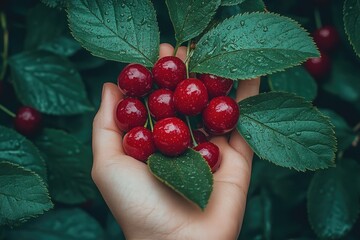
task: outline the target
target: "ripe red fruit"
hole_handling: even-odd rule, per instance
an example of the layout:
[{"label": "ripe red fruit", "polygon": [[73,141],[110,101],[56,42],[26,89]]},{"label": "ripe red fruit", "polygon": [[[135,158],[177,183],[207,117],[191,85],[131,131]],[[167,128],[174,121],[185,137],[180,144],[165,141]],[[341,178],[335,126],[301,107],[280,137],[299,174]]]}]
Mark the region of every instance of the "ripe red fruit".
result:
[{"label": "ripe red fruit", "polygon": [[340,39],[337,31],[335,27],[329,26],[325,26],[318,29],[313,33],[313,37],[316,44],[320,50],[326,52],[330,52],[335,49],[338,44]]},{"label": "ripe red fruit", "polygon": [[140,97],[144,96],[150,92],[152,88],[152,83],[153,81],[151,73],[147,68],[142,65],[138,64],[129,64],[123,69],[118,77],[118,85],[122,93],[128,96],[136,97]]},{"label": "ripe red fruit", "polygon": [[193,135],[197,144],[204,143],[202,142],[206,142],[208,141],[207,137],[202,131],[198,130],[193,130]]},{"label": "ripe red fruit", "polygon": [[129,131],[133,128],[135,127],[142,126],[146,123],[147,117],[147,112],[146,108],[143,103],[139,100],[135,98],[129,98],[131,97],[121,100],[118,104],[116,110],[116,114],[117,124],[120,130],[124,132],[128,132]]},{"label": "ripe red fruit", "polygon": [[148,100],[149,109],[151,114],[157,121],[168,117],[172,117],[176,116],[176,112],[173,101],[173,93],[171,90],[165,89],[160,89],[155,91],[149,95]]},{"label": "ripe red fruit", "polygon": [[220,96],[226,96],[230,91],[233,85],[233,81],[229,79],[224,78],[209,74],[200,74],[199,79],[203,82],[206,87],[208,92],[209,98],[212,98]]},{"label": "ripe red fruit", "polygon": [[170,156],[176,156],[182,154],[188,147],[190,143],[191,138],[190,137],[190,132],[188,126],[181,120],[175,117],[167,118],[158,121],[155,125],[153,131],[154,142],[157,149],[164,154]]},{"label": "ripe red fruit", "polygon": [[41,128],[42,124],[42,114],[35,109],[30,107],[24,106],[20,108],[19,109],[14,120],[14,126],[17,131],[23,135],[28,136],[33,136],[37,133],[38,133]]},{"label": "ripe red fruit", "polygon": [[331,67],[331,62],[330,58],[327,54],[323,53],[321,53],[321,56],[317,58],[311,58],[306,61],[304,66],[311,75],[315,78],[320,80],[324,78],[330,73]]},{"label": "ripe red fruit", "polygon": [[166,88],[171,90],[175,89],[178,83],[186,78],[186,67],[183,61],[180,59],[174,56],[168,56],[158,60],[155,64],[152,70],[153,75],[155,83],[160,87],[162,88]]},{"label": "ripe red fruit", "polygon": [[208,106],[204,110],[202,115],[205,128],[207,132],[216,135],[220,135],[229,132],[234,129],[237,123],[239,116],[239,109],[238,105],[232,98],[225,96],[221,96],[215,98],[210,101]]},{"label": "ripe red fruit", "polygon": [[214,173],[219,167],[221,162],[220,160],[219,153],[219,147],[214,144],[210,142],[204,142],[195,147],[194,150],[198,151],[207,162],[210,167],[212,172]]},{"label": "ripe red fruit", "polygon": [[155,152],[155,147],[152,132],[146,128],[142,127],[136,127],[132,129],[127,133],[126,133],[123,139],[123,148],[126,154],[140,161],[146,162],[149,156]]},{"label": "ripe red fruit", "polygon": [[189,78],[179,83],[174,92],[173,100],[174,100],[175,109],[179,112],[186,115],[193,116],[198,114],[202,112],[202,111],[206,106],[208,102],[208,95],[207,90],[204,84],[199,80],[195,78]]}]

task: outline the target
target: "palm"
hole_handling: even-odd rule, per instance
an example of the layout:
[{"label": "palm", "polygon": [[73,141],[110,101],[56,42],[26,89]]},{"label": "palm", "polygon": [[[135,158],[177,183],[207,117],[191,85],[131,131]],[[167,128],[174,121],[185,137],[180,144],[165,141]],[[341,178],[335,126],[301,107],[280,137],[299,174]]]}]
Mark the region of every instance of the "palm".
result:
[{"label": "palm", "polygon": [[[104,90],[101,108],[94,121],[94,130],[93,145],[94,155],[93,178],[103,196],[128,238],[143,239],[231,239],[236,238],[242,222],[246,200],[246,196],[250,178],[252,153],[247,145],[238,133],[234,132],[229,141],[224,137],[216,137],[211,140],[221,148],[222,165],[214,175],[214,189],[204,213],[199,208],[182,197],[156,179],[148,170],[146,165],[124,154],[121,146],[122,134],[118,130],[113,119],[113,110],[118,102],[122,97],[114,84],[107,84]],[[242,93],[247,90],[242,86],[243,91],[238,93],[238,98],[243,98]]]}]

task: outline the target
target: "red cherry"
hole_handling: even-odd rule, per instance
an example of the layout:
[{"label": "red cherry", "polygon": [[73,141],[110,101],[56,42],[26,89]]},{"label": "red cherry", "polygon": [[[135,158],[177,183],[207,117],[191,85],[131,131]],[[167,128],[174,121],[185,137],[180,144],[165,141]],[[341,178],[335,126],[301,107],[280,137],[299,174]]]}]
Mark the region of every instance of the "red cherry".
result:
[{"label": "red cherry", "polygon": [[122,93],[128,96],[136,97],[140,97],[144,96],[150,92],[152,88],[152,81],[153,83],[151,72],[147,68],[142,65],[138,64],[129,64],[123,69],[118,77],[118,85]]},{"label": "red cherry", "polygon": [[142,126],[146,123],[147,117],[147,112],[146,108],[143,103],[139,100],[135,98],[129,98],[131,97],[121,100],[118,104],[116,110],[116,114],[117,124],[120,130],[124,132],[128,132],[129,131],[133,128],[135,127]]},{"label": "red cherry", "polygon": [[162,88],[166,88],[171,90],[175,89],[178,83],[186,78],[186,67],[183,61],[180,59],[176,57],[172,56],[168,56],[158,60],[155,64],[152,70],[153,75],[155,83],[160,87]]},{"label": "red cherry", "polygon": [[215,98],[210,101],[208,106],[204,110],[202,115],[204,124],[206,131],[214,135],[220,135],[229,132],[234,129],[237,123],[239,116],[239,107],[237,103],[231,98],[226,96],[221,96]]},{"label": "red cherry", "polygon": [[326,77],[330,72],[331,68],[331,61],[330,57],[326,54],[325,53],[321,53],[321,56],[317,58],[311,58],[306,61],[304,66],[307,70],[314,78],[318,79],[322,79]]},{"label": "red cherry", "polygon": [[207,142],[208,140],[207,136],[201,131],[199,130],[193,130],[193,135],[195,139],[196,143],[201,144],[199,143]]},{"label": "red cherry", "polygon": [[195,147],[194,150],[198,151],[207,162],[210,167],[212,172],[214,173],[219,167],[221,162],[220,160],[219,153],[219,147],[214,144],[210,142],[204,142]]},{"label": "red cherry", "polygon": [[202,112],[202,111],[206,106],[208,102],[208,95],[207,90],[204,84],[199,80],[195,78],[189,78],[179,83],[174,92],[173,100],[174,100],[175,109],[179,112],[183,114],[193,116],[198,114]]},{"label": "red cherry", "polygon": [[335,49],[338,44],[340,39],[337,31],[335,27],[329,26],[325,26],[323,27],[318,29],[313,33],[313,37],[316,44],[320,50],[326,52],[330,52]]},{"label": "red cherry", "polygon": [[209,74],[200,74],[199,79],[203,82],[206,87],[208,92],[209,98],[212,98],[220,96],[226,96],[230,91],[233,85],[233,81],[229,79],[224,78]]},{"label": "red cherry", "polygon": [[17,131],[23,135],[28,136],[33,136],[37,133],[38,133],[41,128],[42,124],[42,114],[35,109],[30,107],[24,106],[20,108],[19,109],[14,120],[14,126]]},{"label": "red cherry", "polygon": [[176,113],[173,101],[173,93],[171,90],[165,89],[159,89],[150,94],[148,100],[149,109],[151,114],[157,121],[168,117],[172,117],[176,116]]},{"label": "red cherry", "polygon": [[164,154],[170,156],[175,156],[179,155],[185,151],[188,147],[190,143],[191,138],[189,129],[187,125],[180,119],[175,117],[167,118],[158,121],[155,125],[153,131],[154,142],[157,149]]},{"label": "red cherry", "polygon": [[155,147],[152,132],[146,128],[142,127],[136,127],[132,129],[127,133],[126,133],[123,139],[123,148],[126,154],[140,161],[146,162],[149,156],[155,152]]}]

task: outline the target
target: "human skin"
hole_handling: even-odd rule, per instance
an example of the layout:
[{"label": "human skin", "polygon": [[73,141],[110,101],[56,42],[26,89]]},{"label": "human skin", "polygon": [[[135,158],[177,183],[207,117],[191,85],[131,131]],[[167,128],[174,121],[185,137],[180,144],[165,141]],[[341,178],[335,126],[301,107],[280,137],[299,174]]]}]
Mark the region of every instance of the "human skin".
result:
[{"label": "human skin", "polygon": [[[93,123],[93,152],[94,158],[93,162],[92,175],[94,181],[115,218],[121,227],[127,239],[133,240],[150,239],[169,239],[173,240],[200,239],[216,240],[221,239],[236,239],[240,231],[243,219],[250,180],[253,152],[242,137],[234,130],[230,136],[217,136],[210,140],[220,148],[221,166],[214,175],[214,187],[206,208],[203,212],[196,206],[156,179],[149,171],[147,165],[130,157],[125,155],[122,146],[122,139],[124,134],[117,128],[114,115],[117,103],[124,97],[115,84],[105,83],[103,87],[101,105]],[[260,78],[244,81],[239,81],[236,99],[238,101],[259,93]],[[173,55],[173,47],[168,44],[160,44],[160,57]],[[183,60],[186,58],[186,47],[180,47],[176,56]]]}]

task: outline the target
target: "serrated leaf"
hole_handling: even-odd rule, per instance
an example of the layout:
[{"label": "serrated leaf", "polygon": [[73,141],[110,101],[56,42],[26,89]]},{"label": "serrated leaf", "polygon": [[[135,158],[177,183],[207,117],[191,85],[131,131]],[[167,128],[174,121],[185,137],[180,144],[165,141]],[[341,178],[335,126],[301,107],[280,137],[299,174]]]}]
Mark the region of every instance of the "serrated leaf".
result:
[{"label": "serrated leaf", "polygon": [[153,66],[158,57],[159,51],[159,31],[154,8],[152,4],[149,0],[140,1],[136,0],[126,0],[122,1],[114,0],[100,0],[96,1],[88,0],[77,0],[73,1],[69,1],[68,11],[68,17],[69,25],[73,35],[80,43],[85,48],[90,51],[93,55],[111,60],[130,63],[134,62],[142,64],[146,66]]},{"label": "serrated leaf", "polygon": [[297,66],[286,70],[286,71],[273,74],[269,76],[268,80],[270,87],[272,91],[283,91],[287,92],[294,93],[305,98],[305,99],[310,101],[314,100],[317,94],[317,84],[311,75],[301,66]]},{"label": "serrated leaf", "polygon": [[33,221],[23,225],[20,227],[6,232],[6,239],[11,240],[25,239],[30,240],[73,240],[77,239],[86,240],[95,240],[104,239],[104,235],[103,230],[99,223],[92,217],[82,210],[75,208],[71,209],[59,209],[51,211]]},{"label": "serrated leaf", "polygon": [[218,7],[220,6],[221,0],[203,1],[205,0],[165,0],[168,7],[170,17],[174,27],[175,31],[175,35],[178,45],[195,37],[202,33],[209,23],[215,14]]},{"label": "serrated leaf", "polygon": [[42,0],[40,1],[49,7],[56,8],[54,7],[60,8],[65,7],[67,2],[67,0]]},{"label": "serrated leaf", "polygon": [[246,1],[247,0],[221,0],[221,5],[224,6],[230,6],[240,4]]},{"label": "serrated leaf", "polygon": [[87,148],[72,136],[62,131],[53,129],[45,129],[40,137],[35,140],[35,143],[45,156],[46,161],[48,168],[49,182],[48,180],[51,195],[54,200],[62,203],[71,204],[78,204],[94,197],[95,192],[93,183],[90,176],[91,168],[92,165],[90,149]]},{"label": "serrated leaf", "polygon": [[344,150],[351,146],[352,142],[354,141],[356,137],[355,133],[347,123],[344,118],[333,111],[329,109],[321,109],[321,112],[325,115],[329,117],[332,123],[335,127],[335,131],[338,144],[338,150]]},{"label": "serrated leaf", "polygon": [[360,27],[359,29],[360,23],[360,1],[358,0],[345,0],[343,9],[345,30],[352,45],[357,55],[360,57]]},{"label": "serrated leaf", "polygon": [[247,79],[273,73],[300,64],[308,58],[318,56],[318,52],[312,40],[301,26],[291,19],[271,13],[247,13],[232,17],[224,21],[204,35],[198,43],[190,62],[190,68],[192,72],[203,73],[208,73],[228,78],[235,80],[240,79]]},{"label": "serrated leaf", "polygon": [[58,55],[67,57],[72,55],[82,48],[81,47],[74,39],[63,36],[61,36],[49,42],[40,45],[38,49],[43,50],[45,50],[54,53]]},{"label": "serrated leaf", "polygon": [[344,237],[354,224],[357,218],[360,209],[359,198],[359,193],[356,191],[354,182],[356,181],[358,172],[352,171],[352,164],[342,163],[335,168],[332,168],[322,171],[316,173],[313,178],[308,191],[308,199],[307,204],[309,221],[316,234],[321,238],[328,238],[335,239]]},{"label": "serrated leaf", "polygon": [[0,127],[0,158],[8,161],[12,163],[17,164],[26,169],[33,171],[43,178],[46,182],[47,175],[45,163],[43,159],[40,154],[39,150],[27,139],[23,136],[11,129],[1,126]]},{"label": "serrated leaf", "polygon": [[87,112],[93,110],[87,98],[86,90],[79,73],[67,59],[46,51],[34,51],[32,52],[26,52],[13,56],[10,60],[12,79],[16,93],[20,101],[25,105],[31,106],[44,113],[55,115],[72,115]]},{"label": "serrated leaf", "polygon": [[62,12],[57,9],[53,9],[46,6],[42,4],[38,4],[27,12],[26,21],[26,26],[25,49],[28,50],[33,50],[42,44],[52,41],[57,38],[63,33],[66,28],[66,17]]},{"label": "serrated leaf", "polygon": [[148,166],[151,172],[160,180],[180,194],[200,207],[201,209],[205,209],[212,191],[213,181],[213,177],[208,165],[199,153],[189,148],[184,154],[175,158],[167,157],[159,153],[156,153],[150,156],[148,160]]},{"label": "serrated leaf", "polygon": [[300,171],[322,169],[334,165],[336,142],[334,130],[330,121],[308,102],[301,98],[289,93],[271,92],[245,99],[239,103],[240,109],[240,117],[237,125],[237,129],[258,156],[267,160],[279,166],[291,168]]},{"label": "serrated leaf", "polygon": [[12,225],[24,222],[31,218],[44,213],[53,207],[45,184],[41,178],[35,173],[25,169],[4,159],[0,159],[0,225]]}]

